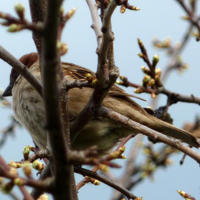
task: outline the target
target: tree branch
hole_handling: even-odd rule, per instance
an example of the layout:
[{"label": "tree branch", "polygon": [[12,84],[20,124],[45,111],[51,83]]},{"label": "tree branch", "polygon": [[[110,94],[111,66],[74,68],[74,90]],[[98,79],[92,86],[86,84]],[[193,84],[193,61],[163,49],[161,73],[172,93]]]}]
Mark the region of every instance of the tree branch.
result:
[{"label": "tree branch", "polygon": [[96,3],[95,5],[93,0],[86,0],[87,4],[88,4],[92,19],[93,23],[91,27],[94,29],[96,35],[98,48],[100,47],[102,39],[102,33],[100,27],[100,23],[99,19],[98,12],[97,4]]},{"label": "tree branch", "polygon": [[[60,109],[60,94],[59,87],[60,83],[63,78],[62,70],[57,50],[57,41],[59,25],[60,8],[63,0],[49,0],[47,6],[47,13],[45,21],[43,39],[43,49],[42,64],[44,88],[44,99],[46,114],[46,128],[48,131],[48,135],[50,143],[51,152],[52,152],[55,171],[55,185],[54,200],[68,200],[72,199],[72,177],[73,169],[68,160],[69,152],[67,147],[67,143],[64,136],[64,127],[63,127]],[[65,100],[61,100],[61,104]],[[58,77],[61,79],[58,82]],[[64,112],[66,111],[64,108]]]},{"label": "tree branch", "polygon": [[117,190],[123,194],[129,199],[133,199],[137,198],[136,196],[124,188],[117,184],[99,175],[95,172],[90,171],[82,168],[74,167],[74,171],[77,173],[82,174],[84,176],[88,176],[96,179],[113,188]]}]

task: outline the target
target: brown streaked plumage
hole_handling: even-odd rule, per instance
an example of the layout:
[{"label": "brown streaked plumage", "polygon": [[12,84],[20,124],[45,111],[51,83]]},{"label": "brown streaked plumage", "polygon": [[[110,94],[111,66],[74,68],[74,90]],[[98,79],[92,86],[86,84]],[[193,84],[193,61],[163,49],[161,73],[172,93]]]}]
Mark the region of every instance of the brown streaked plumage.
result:
[{"label": "brown streaked plumage", "polygon": [[[27,130],[31,135],[34,141],[41,149],[46,148],[47,144],[47,136],[46,131],[44,128],[44,108],[43,101],[39,94],[34,89],[20,74],[17,78],[12,76],[10,78],[10,82],[12,82],[13,108],[15,117]],[[171,137],[178,139],[191,145],[199,148],[199,143],[197,142],[197,138],[190,133],[158,119],[149,114],[129,97],[133,95],[128,94],[120,88],[114,85],[109,92],[103,102],[103,106],[113,110],[133,120]],[[94,117],[83,129],[78,136],[72,146],[73,149],[82,150],[97,144],[99,155],[104,155],[112,148],[123,138],[138,131],[134,130],[131,130],[113,122],[105,119],[96,118]],[[74,88],[69,90],[68,95],[68,103],[70,119],[75,119],[87,103],[93,91],[93,88]],[[67,80],[72,81],[76,79],[84,79],[86,73],[90,73],[94,77],[95,73],[85,68],[69,63],[62,63],[64,74]],[[24,55],[20,60],[20,61],[29,66],[32,73],[41,81],[39,62],[37,60],[37,54],[35,53]],[[8,96],[10,93],[4,93]]]}]

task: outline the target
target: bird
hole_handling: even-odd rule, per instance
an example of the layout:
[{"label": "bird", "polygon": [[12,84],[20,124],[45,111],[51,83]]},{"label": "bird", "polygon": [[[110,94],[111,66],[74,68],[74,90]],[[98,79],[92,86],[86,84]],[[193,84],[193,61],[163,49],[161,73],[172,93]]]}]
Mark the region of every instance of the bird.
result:
[{"label": "bird", "polygon": [[[35,144],[41,149],[47,148],[47,131],[44,126],[45,122],[45,112],[44,103],[42,98],[28,81],[13,68],[10,75],[10,81],[9,85],[4,92],[2,96],[12,96],[12,107],[15,119],[21,123],[30,134]],[[196,137],[188,132],[163,121],[150,114],[132,99],[131,98],[132,95],[127,94],[123,89],[114,84],[104,99],[102,105],[129,118],[134,121],[146,126],[167,136],[174,138],[198,148],[200,145]],[[74,150],[84,150],[96,145],[97,151],[99,156],[105,155],[124,138],[132,134],[138,134],[137,130],[130,129],[122,125],[110,120],[99,118],[94,116],[92,120],[86,125],[84,127],[76,138],[71,147]],[[94,88],[83,87],[82,89],[78,88],[73,88],[69,90],[67,95],[68,103],[69,121],[72,123],[87,103],[94,90]],[[68,81],[81,80],[85,79],[86,74],[91,74],[92,77],[96,77],[95,73],[92,71],[83,67],[70,63],[62,62],[63,74]],[[41,78],[40,67],[37,53],[30,53],[21,57],[19,60],[30,69],[31,73],[41,82]]]}]

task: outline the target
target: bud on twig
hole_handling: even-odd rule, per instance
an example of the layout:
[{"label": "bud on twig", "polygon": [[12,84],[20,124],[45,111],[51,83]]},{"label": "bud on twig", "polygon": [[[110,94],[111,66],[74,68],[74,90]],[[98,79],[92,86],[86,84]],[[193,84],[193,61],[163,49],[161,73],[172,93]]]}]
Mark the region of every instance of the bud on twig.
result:
[{"label": "bud on twig", "polygon": [[66,21],[70,19],[74,14],[76,12],[76,8],[72,8],[71,10],[66,13],[65,17]]},{"label": "bud on twig", "polygon": [[15,10],[17,14],[21,20],[24,20],[24,14],[25,10],[24,6],[20,3],[19,3],[15,5]]},{"label": "bud on twig", "polygon": [[64,14],[64,7],[62,5],[60,8],[60,17],[62,18]]},{"label": "bud on twig", "polygon": [[141,53],[138,53],[138,56],[141,58],[145,58],[145,55]]},{"label": "bud on twig", "polygon": [[117,79],[116,84],[121,85],[123,85],[123,82],[122,81],[118,81]]},{"label": "bud on twig", "polygon": [[144,67],[146,66],[142,66],[141,69],[145,74],[150,75],[151,73],[149,69],[150,68]]},{"label": "bud on twig", "polygon": [[177,190],[178,193],[187,200],[193,200],[196,199],[187,193],[183,191]]},{"label": "bud on twig", "polygon": [[137,11],[141,10],[137,7],[133,6],[128,6],[127,8],[131,10]]},{"label": "bud on twig", "polygon": [[26,161],[26,163],[25,161],[22,167],[22,169],[24,173],[28,178],[32,177],[32,171],[31,166],[29,162],[30,161]]},{"label": "bud on twig", "polygon": [[19,178],[15,178],[14,181],[14,185],[22,186],[26,183],[25,182],[23,179]]},{"label": "bud on twig", "polygon": [[144,75],[143,82],[144,84],[145,82],[145,84],[149,82],[151,79],[152,78],[148,75],[146,75],[145,77]]},{"label": "bud on twig", "polygon": [[92,80],[92,85],[95,86],[97,85],[98,81],[96,78]]},{"label": "bud on twig", "polygon": [[64,43],[61,43],[61,50],[60,48],[61,55],[65,55],[68,51],[68,45]]},{"label": "bud on twig", "polygon": [[88,73],[84,76],[86,76],[86,80],[91,81],[92,79],[92,75],[89,73]]},{"label": "bud on twig", "polygon": [[23,152],[24,160],[28,160],[30,152],[29,146],[25,146],[23,150]]},{"label": "bud on twig", "polygon": [[147,86],[154,86],[155,85],[155,81],[156,80],[152,79],[147,83]]},{"label": "bud on twig", "polygon": [[162,71],[161,70],[160,68],[156,68],[155,70],[155,74],[159,76],[161,76]]},{"label": "bud on twig", "polygon": [[125,13],[126,9],[126,8],[123,4],[120,9],[121,14],[122,13]]},{"label": "bud on twig", "polygon": [[32,163],[32,167],[37,170],[40,171],[44,169],[45,165],[41,162],[37,160],[36,160]]},{"label": "bud on twig", "polygon": [[153,58],[153,64],[152,62],[154,69],[155,67],[159,61],[159,55],[154,55]]},{"label": "bud on twig", "polygon": [[124,153],[126,148],[127,147],[123,146],[119,148],[120,153]]},{"label": "bud on twig", "polygon": [[103,164],[99,164],[98,166],[101,171],[108,172],[109,170],[108,166],[107,166]]},{"label": "bud on twig", "polygon": [[23,29],[24,28],[20,25],[15,24],[11,24],[8,29],[8,32],[17,32]]},{"label": "bud on twig", "polygon": [[137,87],[134,91],[134,93],[135,93],[139,94],[143,92],[142,89],[138,88]]},{"label": "bud on twig", "polygon": [[11,160],[9,164],[8,165],[13,168],[21,168],[22,164],[18,162],[15,162]]}]

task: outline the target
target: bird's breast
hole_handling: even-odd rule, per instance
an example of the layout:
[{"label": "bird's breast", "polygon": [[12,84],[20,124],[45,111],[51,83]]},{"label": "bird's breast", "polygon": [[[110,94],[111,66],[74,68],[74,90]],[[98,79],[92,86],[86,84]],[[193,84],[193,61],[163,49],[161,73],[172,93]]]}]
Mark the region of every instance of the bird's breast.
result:
[{"label": "bird's breast", "polygon": [[25,79],[21,78],[16,82],[16,83],[12,90],[13,98],[13,104],[12,106],[16,120],[20,122],[26,129],[30,134],[35,143],[42,149],[46,147],[47,136],[46,132],[44,128],[45,116],[44,106],[42,98],[40,96],[35,90]]}]

